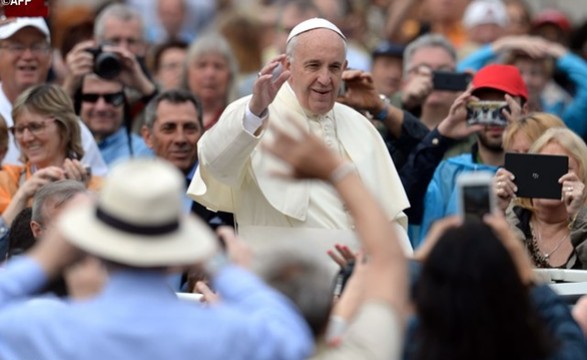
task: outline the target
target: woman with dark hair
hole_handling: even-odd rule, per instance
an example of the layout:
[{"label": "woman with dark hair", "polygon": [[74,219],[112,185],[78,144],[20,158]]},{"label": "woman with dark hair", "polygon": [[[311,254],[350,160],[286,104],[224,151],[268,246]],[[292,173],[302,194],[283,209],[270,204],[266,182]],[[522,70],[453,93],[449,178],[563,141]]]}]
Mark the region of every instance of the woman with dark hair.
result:
[{"label": "woman with dark hair", "polygon": [[528,287],[523,283],[512,259],[505,248],[488,227],[480,223],[467,223],[460,227],[448,229],[441,237],[424,264],[417,287],[415,300],[420,324],[417,337],[421,345],[416,359],[543,359],[550,353],[552,346],[545,329],[530,301]]},{"label": "woman with dark hair", "polygon": [[421,360],[444,359],[458,360],[509,359],[583,359],[587,357],[587,343],[567,307],[547,285],[534,286],[531,263],[521,244],[514,236],[502,215],[486,218],[485,223],[475,222],[460,224],[460,220],[450,219],[440,225],[443,229],[432,230],[427,247],[423,252],[427,252],[415,290],[415,305],[417,316],[417,323],[410,333],[414,337],[406,342],[412,346],[408,358]]}]

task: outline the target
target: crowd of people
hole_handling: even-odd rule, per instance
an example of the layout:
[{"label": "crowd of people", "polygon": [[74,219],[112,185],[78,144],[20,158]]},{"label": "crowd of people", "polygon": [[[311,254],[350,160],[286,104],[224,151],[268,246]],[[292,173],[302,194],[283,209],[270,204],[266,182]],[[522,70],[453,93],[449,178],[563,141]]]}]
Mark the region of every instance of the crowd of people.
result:
[{"label": "crowd of people", "polygon": [[[51,2],[49,17],[0,18],[0,254],[4,260],[0,274],[0,359],[191,359],[587,359],[587,296],[572,303],[556,294],[535,269],[587,270],[587,24],[573,24],[562,10],[548,7],[535,12],[522,0],[250,0],[246,1],[132,0],[104,2],[97,6]],[[556,158],[565,166],[543,193],[541,187],[529,196],[518,170],[506,161],[515,154],[533,159]],[[489,207],[480,218],[464,216],[462,177],[474,173],[492,174],[492,181],[484,183]]]}]

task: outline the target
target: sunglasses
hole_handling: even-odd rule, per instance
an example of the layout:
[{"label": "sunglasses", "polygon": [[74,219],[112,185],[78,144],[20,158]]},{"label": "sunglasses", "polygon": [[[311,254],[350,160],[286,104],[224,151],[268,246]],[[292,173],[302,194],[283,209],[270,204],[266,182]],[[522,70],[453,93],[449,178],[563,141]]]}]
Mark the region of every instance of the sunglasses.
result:
[{"label": "sunglasses", "polygon": [[121,92],[101,94],[97,93],[85,93],[81,95],[82,102],[96,103],[99,98],[103,98],[105,102],[114,106],[119,106],[123,104],[125,99],[125,95],[123,91],[119,91]]}]

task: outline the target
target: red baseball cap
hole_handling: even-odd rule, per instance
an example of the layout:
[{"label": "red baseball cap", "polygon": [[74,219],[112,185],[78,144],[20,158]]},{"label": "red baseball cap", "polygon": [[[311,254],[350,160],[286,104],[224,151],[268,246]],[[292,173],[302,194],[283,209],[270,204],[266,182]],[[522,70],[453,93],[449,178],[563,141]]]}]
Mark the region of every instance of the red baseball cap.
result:
[{"label": "red baseball cap", "polygon": [[528,91],[525,83],[517,67],[512,65],[492,64],[484,67],[475,74],[472,81],[472,86],[473,92],[479,89],[484,88],[494,89],[502,91],[512,96],[519,96],[528,101]]},{"label": "red baseball cap", "polygon": [[534,29],[543,25],[548,24],[552,24],[556,26],[564,32],[569,32],[571,29],[571,24],[568,18],[565,13],[559,10],[555,9],[545,9],[537,14],[533,19],[532,26]]}]

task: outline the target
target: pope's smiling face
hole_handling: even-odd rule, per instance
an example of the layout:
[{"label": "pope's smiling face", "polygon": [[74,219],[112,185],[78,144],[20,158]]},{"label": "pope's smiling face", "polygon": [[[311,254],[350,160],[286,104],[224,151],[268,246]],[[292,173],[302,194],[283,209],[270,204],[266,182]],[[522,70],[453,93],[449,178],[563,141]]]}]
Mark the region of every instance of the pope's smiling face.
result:
[{"label": "pope's smiling face", "polygon": [[291,40],[292,51],[287,61],[286,66],[291,73],[289,82],[303,108],[315,115],[325,114],[333,108],[341,82],[342,73],[346,67],[346,49],[343,39],[332,30],[320,28],[303,33]]}]

